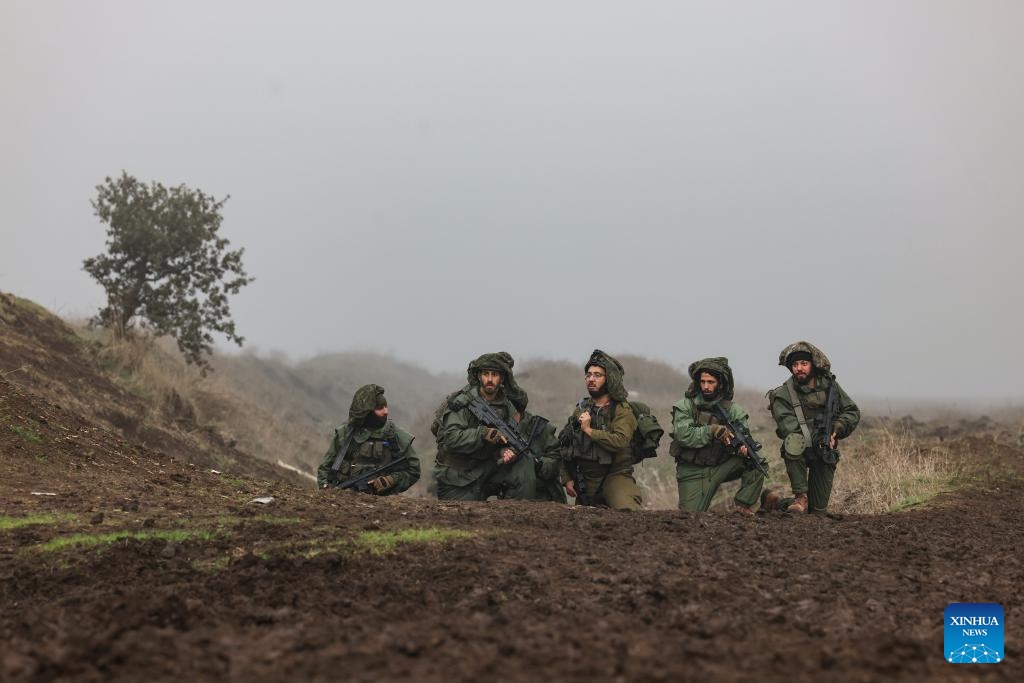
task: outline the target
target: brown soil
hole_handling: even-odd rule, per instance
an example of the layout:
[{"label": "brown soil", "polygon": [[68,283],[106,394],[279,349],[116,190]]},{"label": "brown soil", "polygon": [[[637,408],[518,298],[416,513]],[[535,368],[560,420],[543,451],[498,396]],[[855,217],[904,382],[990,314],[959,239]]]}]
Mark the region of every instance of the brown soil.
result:
[{"label": "brown soil", "polygon": [[[278,680],[433,681],[520,680],[716,680],[737,681],[1020,680],[1024,571],[1019,563],[1024,509],[1018,450],[971,444],[972,452],[992,452],[1009,476],[949,495],[920,510],[881,516],[790,516],[779,513],[748,519],[724,513],[622,512],[525,503],[456,504],[406,498],[377,499],[346,492],[319,492],[273,477],[218,475],[207,465],[159,451],[104,420],[75,411],[32,387],[14,384],[0,377],[0,516],[65,515],[53,521],[0,530],[0,681]],[[1006,609],[1006,661],[998,665],[949,665],[943,659],[943,609],[953,601],[997,601]],[[440,542],[409,542],[390,549],[358,543],[364,533],[428,528],[467,530],[474,535]],[[45,543],[77,534],[162,533],[174,530],[212,534],[173,542],[157,536],[47,550]],[[250,502],[258,496],[274,496],[268,505]]]}]

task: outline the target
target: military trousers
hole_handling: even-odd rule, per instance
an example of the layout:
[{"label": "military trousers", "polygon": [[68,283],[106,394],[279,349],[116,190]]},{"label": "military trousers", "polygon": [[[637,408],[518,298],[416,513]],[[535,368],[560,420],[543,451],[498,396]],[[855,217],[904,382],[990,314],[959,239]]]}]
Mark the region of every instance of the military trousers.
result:
[{"label": "military trousers", "polygon": [[745,458],[737,455],[716,466],[702,466],[685,462],[677,462],[676,475],[679,498],[678,503],[679,510],[707,511],[718,489],[724,483],[738,479],[742,482],[735,496],[736,503],[749,507],[753,506],[759,499],[765,477],[758,469],[746,469]]},{"label": "military trousers", "polygon": [[[591,461],[577,460],[570,463],[570,471],[576,484],[578,496],[575,502],[579,505],[603,505],[620,510],[640,510],[642,505],[642,496],[640,488],[633,475],[632,461],[604,465]],[[579,485],[582,479],[582,489]]]},{"label": "military trousers", "polygon": [[521,457],[509,464],[490,463],[477,479],[462,485],[456,485],[438,478],[436,493],[439,500],[485,501],[492,496],[505,499],[517,499],[524,500],[536,498],[536,476],[532,458]]},{"label": "military trousers", "polygon": [[[836,467],[835,463],[830,464],[823,461],[816,451],[809,449],[804,455],[793,458],[784,453],[783,458],[794,494],[807,493],[808,497],[808,512],[822,512],[826,510],[829,502],[833,485]],[[785,510],[793,499],[788,498],[781,501],[780,506]]]}]

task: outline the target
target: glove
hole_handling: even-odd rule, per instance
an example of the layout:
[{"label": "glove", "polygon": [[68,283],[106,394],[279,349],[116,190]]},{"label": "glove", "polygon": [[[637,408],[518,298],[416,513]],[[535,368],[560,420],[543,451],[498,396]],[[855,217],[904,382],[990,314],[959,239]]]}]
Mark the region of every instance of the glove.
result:
[{"label": "glove", "polygon": [[485,427],[482,437],[484,441],[493,444],[498,444],[504,442],[502,435],[498,429],[491,427]]},{"label": "glove", "polygon": [[731,440],[734,436],[728,429],[726,425],[718,424],[709,425],[709,434],[713,440],[717,440],[726,443]]},{"label": "glove", "polygon": [[384,475],[368,482],[372,488],[375,495],[379,495],[393,488],[395,484],[395,478],[390,475]]}]

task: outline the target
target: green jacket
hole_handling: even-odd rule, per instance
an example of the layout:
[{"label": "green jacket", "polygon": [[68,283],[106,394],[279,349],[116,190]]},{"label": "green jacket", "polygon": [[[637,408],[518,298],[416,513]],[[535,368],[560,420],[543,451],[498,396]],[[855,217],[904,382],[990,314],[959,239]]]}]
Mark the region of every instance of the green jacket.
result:
[{"label": "green jacket", "polygon": [[678,461],[687,462],[704,466],[713,466],[723,462],[734,454],[733,449],[712,439],[710,425],[723,423],[720,419],[712,413],[713,406],[720,402],[731,419],[746,427],[749,415],[742,407],[731,401],[718,399],[709,402],[699,393],[693,397],[686,397],[674,404],[672,408],[672,442],[669,453]]},{"label": "green jacket", "polygon": [[787,383],[794,387],[800,398],[808,428],[814,436],[815,422],[824,412],[829,388],[834,383],[838,392],[837,411],[833,424],[838,439],[847,438],[858,425],[860,420],[859,408],[833,377],[828,375],[817,375],[815,387],[801,385],[795,381],[785,383],[769,393],[769,407],[777,425],[776,434],[783,440],[790,434],[801,431]]},{"label": "green jacket", "polygon": [[[420,463],[412,444],[415,437],[388,420],[384,426],[375,430],[370,430],[364,427],[353,428],[350,422],[338,427],[318,469],[317,486],[334,485],[386,464],[398,457],[408,455],[409,459],[390,474],[395,478],[395,486],[382,495],[390,495],[405,491],[420,479]],[[332,472],[331,467],[338,451],[351,432],[352,439],[338,473]]]},{"label": "green jacket", "polygon": [[[597,410],[591,422],[592,433],[589,437],[579,428],[575,429],[571,451],[565,455],[567,460],[579,459],[593,461],[603,465],[632,462],[631,442],[637,427],[637,420],[631,405],[626,401],[613,401]],[[570,420],[575,421],[583,413],[594,407],[593,399],[588,397],[574,411]]]},{"label": "green jacket", "polygon": [[[468,405],[479,394],[479,386],[468,384],[451,400],[441,419],[441,425],[437,433],[437,454],[435,466],[435,475],[438,480],[453,486],[466,486],[494,471],[504,445],[492,444],[483,439],[485,428],[469,410]],[[529,413],[520,413],[502,390],[490,405],[503,419],[515,421],[519,417],[523,422],[531,417]]]}]

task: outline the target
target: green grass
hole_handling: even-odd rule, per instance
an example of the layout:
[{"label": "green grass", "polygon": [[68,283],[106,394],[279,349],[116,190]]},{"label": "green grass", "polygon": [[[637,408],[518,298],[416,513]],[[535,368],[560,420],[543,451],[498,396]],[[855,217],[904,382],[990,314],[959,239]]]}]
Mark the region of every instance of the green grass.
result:
[{"label": "green grass", "polygon": [[75,515],[69,514],[40,514],[21,517],[16,517],[0,516],[0,531],[15,529],[27,526],[34,525],[57,524],[75,519]]},{"label": "green grass", "polygon": [[363,547],[376,554],[381,554],[393,550],[398,544],[407,543],[439,543],[451,540],[474,537],[475,533],[467,531],[454,529],[443,529],[435,527],[421,529],[409,529],[398,531],[371,531],[360,534],[356,541],[357,546]]},{"label": "green grass", "polygon": [[39,547],[44,551],[57,551],[74,546],[95,547],[108,545],[123,539],[148,540],[157,539],[175,542],[179,542],[187,540],[210,540],[215,536],[213,531],[199,529],[197,530],[150,530],[136,531],[124,530],[101,534],[79,534],[54,539]]},{"label": "green grass", "polygon": [[9,425],[10,430],[17,435],[27,440],[32,441],[37,443],[41,443],[42,439],[38,433],[31,429],[22,427],[15,425]]}]

